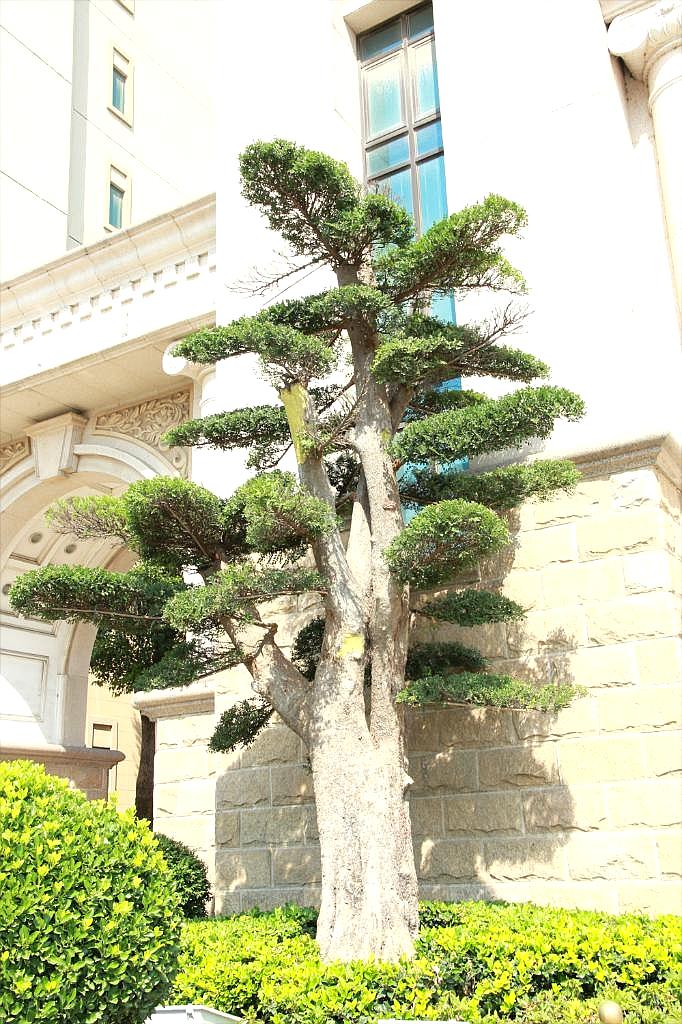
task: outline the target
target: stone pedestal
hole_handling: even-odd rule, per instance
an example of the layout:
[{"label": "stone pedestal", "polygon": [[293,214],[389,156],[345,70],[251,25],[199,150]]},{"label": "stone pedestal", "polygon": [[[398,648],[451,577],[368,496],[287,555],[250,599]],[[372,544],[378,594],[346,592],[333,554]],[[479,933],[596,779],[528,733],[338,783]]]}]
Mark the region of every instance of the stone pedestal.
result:
[{"label": "stone pedestal", "polygon": [[110,769],[124,759],[124,754],[117,750],[62,746],[49,744],[41,747],[3,746],[0,750],[0,761],[29,760],[43,764],[48,773],[69,780],[77,788],[83,791],[89,799],[106,799],[108,794],[108,774]]}]

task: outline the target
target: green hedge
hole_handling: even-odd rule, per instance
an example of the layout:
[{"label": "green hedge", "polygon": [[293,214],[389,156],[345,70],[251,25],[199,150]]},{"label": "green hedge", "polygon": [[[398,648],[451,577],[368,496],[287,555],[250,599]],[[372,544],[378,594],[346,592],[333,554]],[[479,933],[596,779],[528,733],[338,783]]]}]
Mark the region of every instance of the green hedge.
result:
[{"label": "green hedge", "polygon": [[597,1008],[602,999],[615,998],[626,1012],[626,1024],[669,1024],[682,1020],[674,982],[675,956],[680,944],[680,918],[669,916],[654,920],[638,915],[611,916],[598,913],[495,903],[424,904],[416,960],[393,965],[372,962],[322,965],[314,939],[315,912],[288,906],[267,914],[254,913],[186,925],[183,935],[183,951],[172,997],[176,1003],[203,1003],[263,1024],[369,1024],[383,1017],[436,1020],[459,1019],[476,1024],[517,1021],[527,1024],[597,1024]]},{"label": "green hedge", "polygon": [[181,903],[181,910],[184,916],[190,918],[206,918],[206,904],[211,896],[211,891],[207,876],[206,867],[199,857],[186,845],[161,833],[156,833],[155,838],[173,877]]},{"label": "green hedge", "polygon": [[0,1020],[5,1024],[140,1024],[166,996],[177,968],[181,918],[169,871],[147,825],[129,812],[120,815],[112,805],[89,800],[65,781],[46,774],[41,765],[24,761],[0,763]]}]

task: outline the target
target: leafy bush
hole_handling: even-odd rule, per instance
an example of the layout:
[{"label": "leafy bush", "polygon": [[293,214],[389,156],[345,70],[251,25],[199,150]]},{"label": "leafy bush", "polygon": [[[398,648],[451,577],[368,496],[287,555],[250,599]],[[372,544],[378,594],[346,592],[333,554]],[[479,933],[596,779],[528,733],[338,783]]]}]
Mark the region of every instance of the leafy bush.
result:
[{"label": "leafy bush", "polygon": [[179,841],[159,833],[155,837],[173,878],[181,903],[181,910],[185,917],[196,918],[206,918],[206,902],[212,896],[205,865],[189,847]]},{"label": "leafy bush", "polygon": [[380,1018],[460,1019],[474,1024],[500,1024],[511,1020],[528,1024],[596,1024],[599,1003],[606,998],[616,999],[625,1010],[628,1024],[670,1024],[682,1020],[673,990],[675,950],[679,945],[680,919],[670,916],[654,920],[634,914],[615,917],[600,913],[492,903],[426,903],[421,906],[421,931],[415,960],[394,964],[370,962],[322,964],[314,940],[315,911],[288,906],[266,914],[254,912],[225,919],[187,924],[183,936],[183,951],[172,997],[176,1003],[201,1002],[261,1024],[370,1024]]},{"label": "leafy bush", "polygon": [[0,762],[0,1019],[6,1024],[140,1024],[167,995],[176,967],[179,948],[180,917],[175,889],[169,884],[170,872],[146,822],[137,820],[132,811],[120,815],[112,805],[90,800],[33,762]]}]

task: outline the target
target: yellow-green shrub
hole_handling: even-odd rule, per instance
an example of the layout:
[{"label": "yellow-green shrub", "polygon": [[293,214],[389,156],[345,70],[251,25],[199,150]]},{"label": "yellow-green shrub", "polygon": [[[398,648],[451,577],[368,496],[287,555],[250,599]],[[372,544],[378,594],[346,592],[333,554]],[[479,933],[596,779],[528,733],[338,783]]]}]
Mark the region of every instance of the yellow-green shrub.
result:
[{"label": "yellow-green shrub", "polygon": [[177,965],[180,924],[178,901],[168,868],[146,823],[101,801],[92,802],[33,762],[0,762],[0,1021],[11,1024],[141,1024],[167,993]]},{"label": "yellow-green shrub", "polygon": [[514,1020],[528,1024],[595,1024],[600,999],[616,998],[627,1011],[627,1024],[671,1024],[679,1020],[673,977],[681,920],[672,916],[654,920],[634,914],[615,917],[599,913],[491,903],[432,904],[422,904],[422,926],[415,960],[394,964],[374,963],[322,964],[313,937],[316,912],[287,906],[268,914],[253,913],[220,920],[188,923],[183,933],[183,949],[172,1001],[204,1003],[262,1024],[370,1024],[380,1018],[439,1020],[458,1019],[476,1024],[492,1024]]}]

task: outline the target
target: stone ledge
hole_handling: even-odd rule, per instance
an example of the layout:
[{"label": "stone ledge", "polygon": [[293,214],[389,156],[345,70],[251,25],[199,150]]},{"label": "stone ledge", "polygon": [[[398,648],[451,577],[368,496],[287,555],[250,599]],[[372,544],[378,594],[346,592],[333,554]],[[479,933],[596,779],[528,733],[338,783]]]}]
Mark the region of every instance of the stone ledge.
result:
[{"label": "stone ledge", "polygon": [[204,683],[194,683],[188,686],[165,690],[161,689],[135,694],[132,700],[133,706],[147,717],[154,721],[161,719],[179,717],[190,714],[213,714],[215,709],[215,690]]},{"label": "stone ledge", "polygon": [[0,746],[0,760],[7,761],[22,759],[36,761],[42,763],[49,761],[66,764],[86,764],[109,769],[126,758],[121,751],[109,749],[81,747],[70,747],[54,744],[47,744],[39,746],[4,745]]}]

